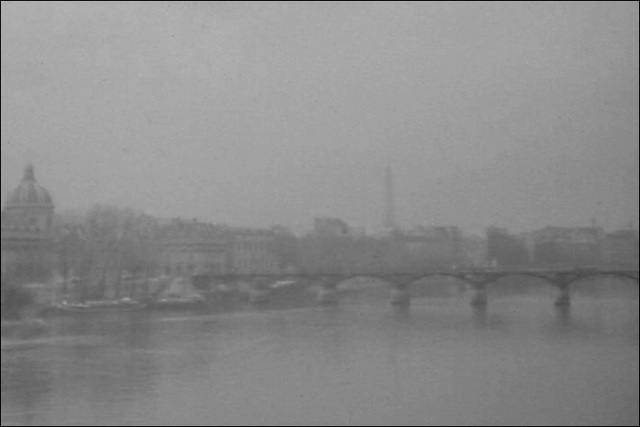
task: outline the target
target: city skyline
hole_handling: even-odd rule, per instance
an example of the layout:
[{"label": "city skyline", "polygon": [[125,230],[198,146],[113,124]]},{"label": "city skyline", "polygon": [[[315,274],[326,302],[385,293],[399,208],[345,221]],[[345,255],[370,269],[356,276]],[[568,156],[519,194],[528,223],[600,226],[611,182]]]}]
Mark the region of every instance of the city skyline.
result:
[{"label": "city skyline", "polygon": [[640,285],[640,3],[631,1],[560,2],[362,1],[0,1],[0,188],[2,209],[0,311],[2,370],[0,425],[346,425],[638,425]]},{"label": "city skyline", "polygon": [[381,226],[384,204],[384,168],[390,165],[394,172],[397,223],[403,226],[456,224],[470,230],[498,224],[519,232],[551,225],[588,225],[594,217],[608,229],[619,229],[638,219],[638,3],[469,5],[396,3],[299,4],[291,3],[128,3],[37,4],[2,2],[2,195],[18,185],[23,166],[30,160],[62,209],[88,208],[93,203],[119,204],[162,217],[198,217],[205,221],[262,227],[278,224],[306,230],[316,216],[333,216],[374,231]]},{"label": "city skyline", "polygon": [[[309,222],[304,229],[299,229],[292,228],[286,224],[269,224],[265,226],[248,226],[241,224],[229,224],[188,215],[169,217],[160,217],[151,212],[140,211],[129,206],[111,205],[95,201],[84,209],[75,210],[59,206],[56,215],[60,217],[67,217],[67,221],[73,218],[77,220],[88,215],[90,210],[98,208],[114,208],[131,209],[137,214],[151,217],[166,223],[178,221],[193,221],[223,227],[231,226],[239,229],[284,227],[299,234],[312,231],[319,219],[325,219],[338,221],[361,236],[368,235],[382,235],[387,236],[396,232],[414,233],[424,231],[424,227],[441,228],[457,228],[471,235],[483,234],[490,229],[502,229],[519,233],[525,233],[542,230],[544,228],[564,228],[568,229],[593,228],[601,228],[606,231],[637,230],[636,224],[632,221],[624,227],[607,229],[600,224],[595,216],[591,218],[590,224],[573,224],[567,225],[549,224],[537,230],[511,230],[498,224],[487,225],[479,229],[471,229],[462,227],[456,224],[418,224],[411,226],[406,226],[396,221],[395,191],[392,168],[387,167],[384,172],[383,196],[384,200],[380,213],[381,221],[376,230],[368,229],[360,223],[344,223],[340,217],[328,215],[326,216],[318,215],[309,218]],[[30,181],[40,187],[34,163],[30,162],[24,167],[22,183]],[[22,186],[18,186],[8,193],[2,207],[8,206],[10,200],[17,198]],[[42,190],[55,206],[55,196],[50,195],[47,188],[41,186]]]}]

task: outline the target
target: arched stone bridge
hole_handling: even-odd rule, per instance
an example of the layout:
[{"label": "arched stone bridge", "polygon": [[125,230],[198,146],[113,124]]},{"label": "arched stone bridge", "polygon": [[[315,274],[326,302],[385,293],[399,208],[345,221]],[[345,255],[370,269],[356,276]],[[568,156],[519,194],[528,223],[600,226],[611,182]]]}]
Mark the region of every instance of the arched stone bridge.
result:
[{"label": "arched stone bridge", "polygon": [[556,306],[569,306],[571,301],[570,290],[572,284],[585,280],[599,278],[614,278],[627,281],[639,282],[639,271],[637,267],[627,269],[593,268],[551,269],[519,269],[509,270],[489,269],[443,270],[418,273],[309,273],[282,275],[262,274],[218,275],[206,277],[213,283],[231,283],[242,282],[251,284],[255,302],[261,301],[267,298],[271,286],[275,283],[285,281],[309,281],[319,288],[318,296],[321,303],[332,303],[338,301],[338,289],[340,285],[354,279],[371,279],[388,283],[392,289],[392,303],[396,305],[409,304],[411,297],[411,285],[420,282],[435,278],[450,278],[470,285],[473,290],[471,304],[479,307],[486,306],[488,302],[487,288],[492,284],[507,278],[527,278],[546,282],[557,288]]}]

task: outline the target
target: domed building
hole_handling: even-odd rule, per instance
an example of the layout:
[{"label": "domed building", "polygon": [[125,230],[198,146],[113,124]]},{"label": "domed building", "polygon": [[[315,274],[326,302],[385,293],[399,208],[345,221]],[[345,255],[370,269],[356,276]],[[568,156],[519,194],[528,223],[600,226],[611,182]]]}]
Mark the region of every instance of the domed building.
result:
[{"label": "domed building", "polygon": [[5,207],[2,213],[1,250],[2,262],[2,278],[15,282],[23,282],[45,281],[51,277],[55,264],[55,255],[52,230],[55,207],[52,198],[47,190],[37,183],[33,166],[29,165],[25,168],[24,177],[18,187],[9,194]]}]

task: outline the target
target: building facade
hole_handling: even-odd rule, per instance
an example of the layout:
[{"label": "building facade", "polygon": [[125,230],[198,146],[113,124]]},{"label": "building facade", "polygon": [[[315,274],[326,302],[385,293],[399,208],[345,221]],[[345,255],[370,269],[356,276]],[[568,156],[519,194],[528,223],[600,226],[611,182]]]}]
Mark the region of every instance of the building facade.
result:
[{"label": "building facade", "polygon": [[37,183],[33,166],[29,165],[25,169],[23,180],[20,184],[9,196],[2,214],[1,247],[1,257],[2,281],[16,284],[34,282],[46,282],[53,276],[56,262],[53,234],[53,218],[55,210],[55,206],[49,192]]},{"label": "building facade", "polygon": [[548,227],[533,233],[534,247],[534,260],[537,265],[559,265],[582,266],[598,265],[601,261],[602,253],[602,249],[601,245],[604,235],[604,231],[599,227],[577,227],[573,228],[563,227]]},{"label": "building facade", "polygon": [[639,246],[638,231],[631,229],[617,231],[606,235],[603,240],[602,245],[602,263],[607,265],[616,266],[639,266]]},{"label": "building facade", "polygon": [[278,254],[276,243],[276,233],[270,230],[254,229],[240,229],[203,223],[196,221],[190,221],[174,220],[162,227],[161,234],[161,258],[160,262],[165,276],[176,277],[211,276],[231,274],[275,274],[279,272],[282,263]]},{"label": "building facade", "polygon": [[281,262],[276,246],[276,235],[272,230],[250,229],[230,229],[228,236],[228,250],[229,270],[235,274],[276,274],[280,272]]},{"label": "building facade", "polygon": [[197,275],[204,275],[227,274],[229,269],[228,264],[226,239],[220,227],[195,221],[190,222],[175,220],[163,226],[160,232],[161,236],[160,264],[163,270],[164,275],[171,277],[191,277]]}]

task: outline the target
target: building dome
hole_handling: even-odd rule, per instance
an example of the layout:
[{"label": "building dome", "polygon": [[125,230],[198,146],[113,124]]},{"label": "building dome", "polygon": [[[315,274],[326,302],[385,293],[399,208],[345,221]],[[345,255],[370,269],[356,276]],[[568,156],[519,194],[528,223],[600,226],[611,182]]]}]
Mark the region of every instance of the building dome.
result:
[{"label": "building dome", "polygon": [[35,177],[34,169],[32,165],[28,165],[25,169],[24,177],[20,185],[11,193],[6,206],[7,209],[18,208],[37,207],[35,208],[53,208],[53,201],[48,191],[38,184]]}]

